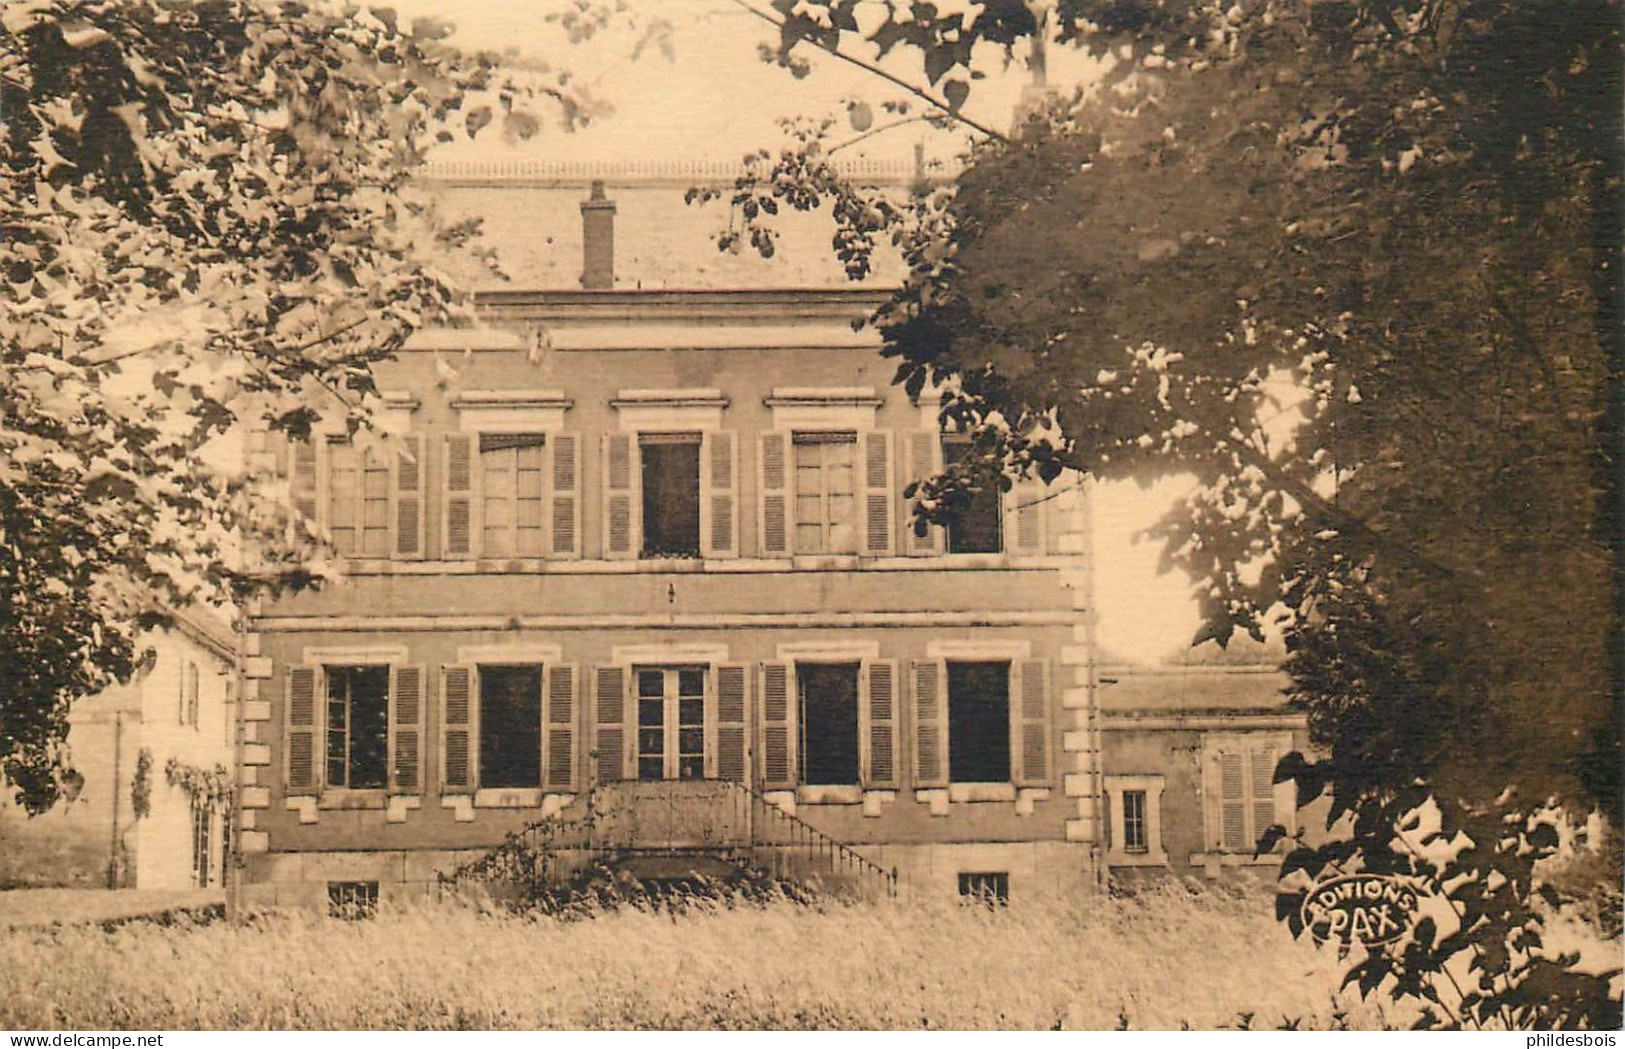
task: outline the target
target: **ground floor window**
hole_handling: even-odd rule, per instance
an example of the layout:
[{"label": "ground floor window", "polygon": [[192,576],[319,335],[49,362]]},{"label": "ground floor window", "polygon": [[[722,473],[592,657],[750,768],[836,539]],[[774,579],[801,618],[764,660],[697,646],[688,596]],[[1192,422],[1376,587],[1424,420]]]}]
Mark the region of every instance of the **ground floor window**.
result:
[{"label": "ground floor window", "polygon": [[364,789],[385,787],[387,778],[389,666],[371,666],[340,666],[327,668],[326,770],[328,787]]},{"label": "ground floor window", "polygon": [[800,783],[810,785],[851,785],[859,782],[859,722],[858,713],[859,663],[797,663],[796,682],[801,736],[798,774]]},{"label": "ground floor window", "polygon": [[212,807],[205,805],[194,805],[191,810],[191,832],[193,880],[197,887],[206,888],[211,884],[212,862],[212,828],[214,813]]},{"label": "ground floor window", "polygon": [[1208,847],[1217,852],[1252,854],[1260,837],[1274,824],[1284,824],[1290,832],[1294,807],[1289,797],[1278,797],[1273,777],[1277,762],[1292,746],[1289,734],[1264,732],[1256,733],[1208,733],[1204,738],[1204,810]]},{"label": "ground floor window", "polygon": [[1104,776],[1106,832],[1109,862],[1126,866],[1152,866],[1166,863],[1167,859],[1162,840],[1160,803],[1166,782],[1161,775],[1131,774]]},{"label": "ground floor window", "polygon": [[537,787],[541,785],[541,733],[543,669],[541,665],[480,666],[479,675],[479,786],[491,788],[514,788]]},{"label": "ground floor window", "polygon": [[1011,777],[1010,728],[1010,662],[948,662],[947,667],[949,762],[950,779],[955,782],[976,783],[1010,782]]},{"label": "ground floor window", "polygon": [[705,716],[706,670],[701,667],[684,668],[640,668],[636,670],[637,710],[637,771],[639,780],[684,779],[703,779],[705,774]]}]

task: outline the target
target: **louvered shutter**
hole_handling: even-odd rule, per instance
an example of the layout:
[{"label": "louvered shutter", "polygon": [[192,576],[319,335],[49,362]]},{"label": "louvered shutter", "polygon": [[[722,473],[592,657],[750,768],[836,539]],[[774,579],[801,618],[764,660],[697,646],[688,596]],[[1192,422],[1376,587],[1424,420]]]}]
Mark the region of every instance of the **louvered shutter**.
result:
[{"label": "louvered shutter", "polygon": [[1044,505],[1050,493],[1047,486],[1039,481],[1023,480],[1015,483],[1006,495],[1005,532],[1008,552],[1023,555],[1040,555],[1044,553]]},{"label": "louvered shutter", "polygon": [[708,558],[729,558],[738,556],[737,477],[737,441],[734,432],[714,431],[703,434],[702,480],[705,491],[702,506],[702,555]]},{"label": "louvered shutter", "polygon": [[1051,738],[1050,695],[1047,662],[1040,660],[1023,660],[1012,664],[1013,679],[1011,683],[1012,738],[1017,749],[1012,765],[1016,784],[1023,787],[1045,787],[1051,783]]},{"label": "louvered shutter", "polygon": [[759,483],[759,514],[758,531],[760,551],[763,556],[787,556],[789,552],[789,539],[791,528],[788,483],[788,433],[768,432],[760,435],[758,463]]},{"label": "louvered shutter", "polygon": [[289,667],[286,685],[286,780],[288,794],[311,793],[317,789],[316,742],[317,713],[315,668],[306,666]]},{"label": "louvered shutter", "polygon": [[863,485],[863,553],[869,556],[887,556],[894,552],[893,531],[896,502],[892,465],[891,434],[888,430],[859,434],[860,453]]},{"label": "louvered shutter", "polygon": [[1277,823],[1273,784],[1276,756],[1275,751],[1269,747],[1249,751],[1251,780],[1252,825],[1249,832],[1251,839],[1246,848],[1249,852],[1254,851],[1258,840],[1268,828]]},{"label": "louvered shutter", "polygon": [[1240,752],[1220,751],[1217,756],[1218,799],[1219,811],[1218,845],[1225,851],[1239,852],[1247,849],[1247,804],[1244,757]]},{"label": "louvered shutter", "polygon": [[392,793],[404,795],[421,794],[422,772],[421,731],[422,726],[424,667],[414,666],[391,666],[391,697],[389,717],[390,789]]},{"label": "louvered shutter", "polygon": [[627,668],[615,664],[594,667],[594,726],[595,774],[598,782],[611,782],[628,778],[628,739],[626,726],[628,674]]},{"label": "louvered shutter", "polygon": [[419,436],[407,436],[404,440],[407,447],[396,455],[392,475],[391,549],[395,558],[415,560],[424,557],[424,474],[423,439]]},{"label": "louvered shutter", "polygon": [[[941,471],[941,435],[935,430],[919,430],[908,433],[908,454],[907,471],[909,484],[923,481]],[[911,556],[934,556],[942,553],[944,541],[943,529],[936,525],[927,525],[923,535],[919,534],[920,522],[914,516],[921,500],[916,496],[907,500],[904,529],[906,553]],[[899,487],[906,489],[908,484]]]},{"label": "louvered shutter", "polygon": [[544,770],[544,785],[550,791],[574,792],[578,790],[576,732],[576,702],[577,688],[576,667],[569,664],[554,664],[546,667]]},{"label": "louvered shutter", "polygon": [[899,785],[896,764],[897,726],[897,664],[895,660],[865,660],[861,666],[860,703],[860,779],[864,787],[876,789],[894,789]]},{"label": "louvered shutter", "polygon": [[550,449],[551,477],[547,495],[550,503],[549,526],[550,532],[549,555],[555,559],[568,559],[581,557],[580,519],[581,515],[579,464],[579,440],[576,434],[557,433],[547,436]]},{"label": "louvered shutter", "polygon": [[632,435],[623,433],[606,433],[603,438],[602,459],[604,556],[609,559],[630,559],[636,557],[638,540],[636,525],[640,502],[635,496],[636,468]]},{"label": "louvered shutter", "polygon": [[474,438],[468,434],[448,434],[443,437],[445,470],[442,528],[443,557],[449,560],[464,560],[473,558],[475,529],[474,512],[476,501],[474,494]]},{"label": "louvered shutter", "polygon": [[748,667],[740,664],[722,664],[715,669],[716,712],[715,719],[714,767],[710,772],[715,778],[742,783],[747,783],[747,697]]},{"label": "louvered shutter", "polygon": [[318,473],[317,450],[319,437],[313,434],[310,438],[290,440],[289,483],[290,497],[293,509],[314,526],[318,521]]},{"label": "louvered shutter", "polygon": [[794,785],[795,756],[794,749],[795,739],[789,663],[765,662],[761,666],[761,785],[763,789],[791,789]]},{"label": "louvered shutter", "polygon": [[926,660],[912,662],[915,755],[914,788],[945,787],[948,783],[948,737],[945,666],[942,660]]},{"label": "louvered shutter", "polygon": [[469,793],[475,789],[473,742],[474,725],[473,676],[471,668],[466,666],[446,666],[442,668],[441,773],[443,793]]}]

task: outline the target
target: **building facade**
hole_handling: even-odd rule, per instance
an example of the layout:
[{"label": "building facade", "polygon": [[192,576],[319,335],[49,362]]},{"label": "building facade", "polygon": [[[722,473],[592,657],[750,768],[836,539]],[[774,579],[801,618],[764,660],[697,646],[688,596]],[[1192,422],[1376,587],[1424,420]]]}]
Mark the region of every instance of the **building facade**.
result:
[{"label": "building facade", "polygon": [[131,680],[75,702],[70,717],[66,764],[75,770],[65,798],[53,809],[29,820],[16,805],[0,812],[0,836],[11,859],[0,867],[6,879],[18,884],[95,886],[148,889],[223,888],[230,866],[233,820],[229,808],[237,722],[235,641],[226,625],[203,612],[177,614],[170,628],[146,632],[138,642],[149,654]]},{"label": "building facade", "polygon": [[[453,186],[468,210],[493,217],[517,258],[580,243],[580,289],[487,291],[478,298],[482,328],[426,333],[377,374],[388,405],[384,439],[327,428],[305,443],[253,438],[253,465],[282,479],[297,511],[331,541],[346,582],[254,608],[246,641],[240,807],[243,904],[319,907],[425,895],[514,836],[545,832],[563,871],[597,862],[654,881],[758,866],[791,877],[867,881],[894,891],[1017,894],[1098,884],[1114,867],[1218,868],[1264,812],[1255,805],[1210,848],[1186,845],[1185,789],[1232,790],[1234,759],[1221,758],[1211,784],[1180,772],[1189,724],[1102,720],[1096,684],[1089,486],[1076,475],[979,495],[951,527],[916,528],[907,489],[965,449],[940,423],[934,398],[912,399],[897,386],[873,330],[854,325],[882,301],[885,289],[793,285],[794,267],[753,288],[678,288],[682,264],[638,242],[647,278],[616,281],[615,203],[600,188],[571,190],[573,235],[560,232],[556,180],[475,176]],[[663,220],[646,179],[629,190],[657,231]],[[1102,767],[1103,740],[1121,767]]]}]

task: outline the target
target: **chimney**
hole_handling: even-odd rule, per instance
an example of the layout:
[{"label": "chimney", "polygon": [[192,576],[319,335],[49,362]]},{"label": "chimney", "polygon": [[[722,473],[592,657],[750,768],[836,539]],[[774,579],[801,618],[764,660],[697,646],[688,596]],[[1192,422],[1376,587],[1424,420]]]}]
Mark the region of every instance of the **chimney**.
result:
[{"label": "chimney", "polygon": [[606,197],[604,182],[596,180],[591,183],[590,198],[580,203],[583,229],[583,269],[581,279],[582,287],[587,290],[607,290],[614,287],[614,217],[617,205]]}]

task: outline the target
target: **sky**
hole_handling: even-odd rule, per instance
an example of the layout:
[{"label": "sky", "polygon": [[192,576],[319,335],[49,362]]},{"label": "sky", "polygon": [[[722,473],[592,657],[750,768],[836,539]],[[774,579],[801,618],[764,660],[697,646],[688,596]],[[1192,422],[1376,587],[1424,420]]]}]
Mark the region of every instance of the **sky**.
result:
[{"label": "sky", "polygon": [[[492,50],[571,71],[572,81],[611,106],[586,128],[567,133],[552,125],[528,141],[506,142],[497,134],[449,145],[437,160],[568,160],[606,162],[661,159],[733,162],[752,150],[782,143],[778,119],[793,116],[846,118],[848,100],[868,102],[882,125],[881,102],[905,97],[901,91],[872,73],[848,66],[803,45],[813,69],[803,80],[761,61],[757,45],[775,41],[775,30],[730,0],[626,0],[626,13],[586,42],[571,44],[557,21],[546,18],[576,8],[572,0],[483,0],[475,4],[404,0],[393,5],[404,19],[429,15],[457,25],[453,41],[466,48]],[[1099,637],[1107,652],[1145,662],[1167,656],[1188,642],[1199,624],[1184,576],[1157,574],[1157,547],[1133,536],[1157,518],[1181,489],[1175,480],[1144,490],[1133,484],[1100,485],[1095,499]],[[998,48],[976,58],[989,77],[976,82],[964,112],[989,126],[1008,127],[1029,76],[1020,53],[1007,68]],[[918,143],[930,158],[950,159],[964,149],[969,133],[939,131],[917,122],[866,137],[846,149],[851,156],[888,160],[908,159]],[[1100,65],[1063,47],[1048,55],[1049,85],[1066,94],[1097,76]],[[886,62],[885,69],[916,83],[922,78],[901,53]],[[847,139],[857,136],[849,122],[838,126]],[[957,0],[938,0],[939,9],[951,12]]]}]

